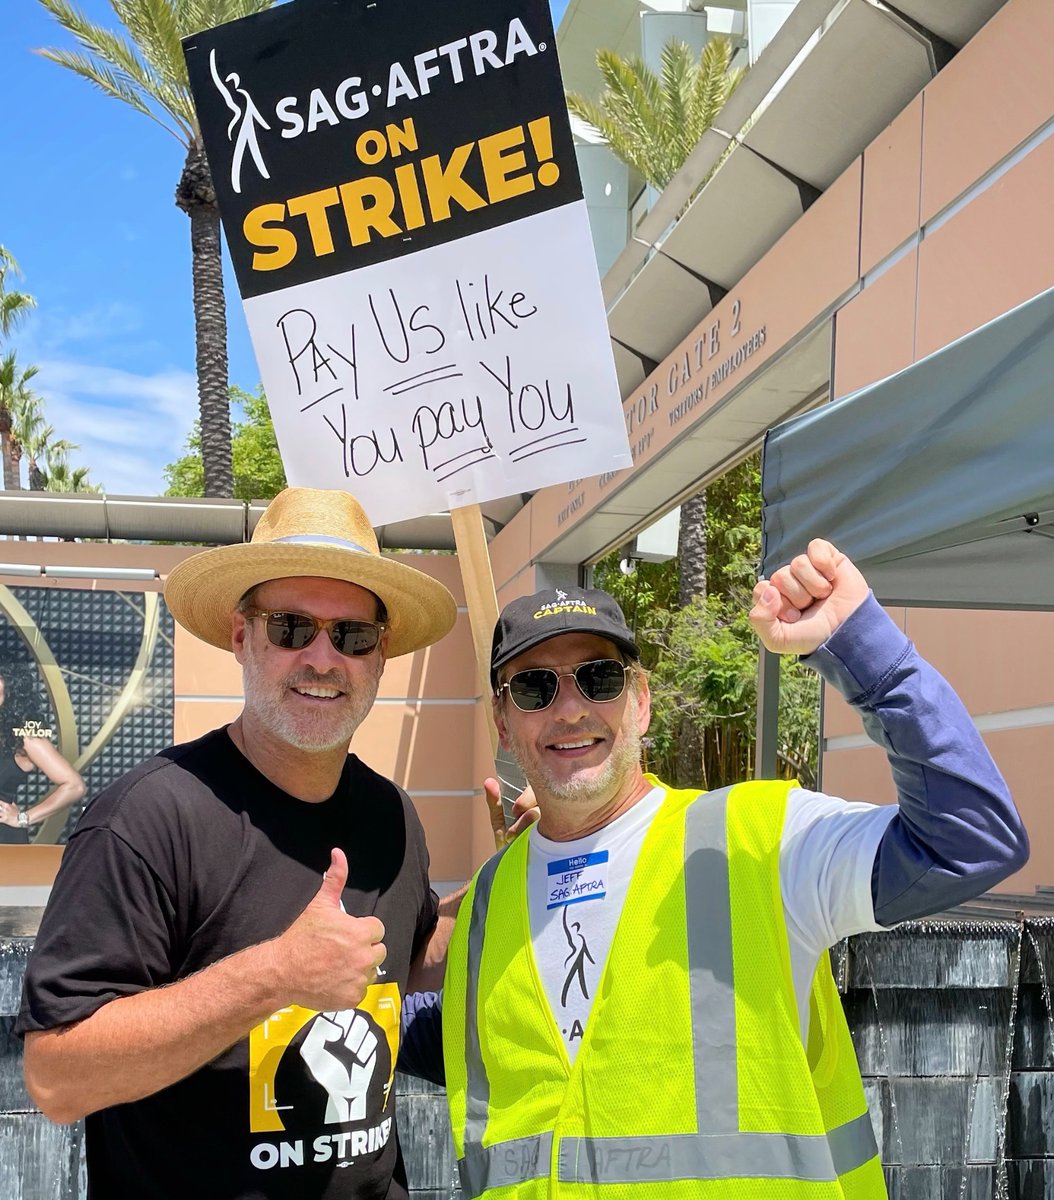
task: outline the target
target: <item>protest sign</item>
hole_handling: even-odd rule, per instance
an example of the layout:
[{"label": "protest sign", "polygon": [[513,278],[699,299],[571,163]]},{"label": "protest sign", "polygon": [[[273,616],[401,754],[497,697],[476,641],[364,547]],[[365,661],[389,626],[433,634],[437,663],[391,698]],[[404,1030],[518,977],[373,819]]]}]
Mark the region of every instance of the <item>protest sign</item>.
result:
[{"label": "protest sign", "polygon": [[631,466],[603,306],[561,84],[551,21],[546,0],[467,0],[441,5],[421,0],[298,0],[185,40],[192,89],[251,334],[289,482],[352,490],[377,525]]}]

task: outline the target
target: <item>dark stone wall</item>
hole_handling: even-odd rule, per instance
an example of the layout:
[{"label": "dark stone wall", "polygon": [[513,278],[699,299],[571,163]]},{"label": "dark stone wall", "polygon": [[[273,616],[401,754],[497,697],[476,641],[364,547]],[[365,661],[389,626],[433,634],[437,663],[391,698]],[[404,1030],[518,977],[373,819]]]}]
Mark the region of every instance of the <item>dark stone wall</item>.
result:
[{"label": "dark stone wall", "polygon": [[[842,990],[892,1200],[1043,1200],[1054,1195],[1054,1026],[1049,983],[1054,976],[1054,919],[909,923],[889,933],[857,937],[834,951],[835,974]],[[84,1200],[81,1127],[57,1128],[36,1112],[25,1093],[21,1076],[21,1045],[12,1033],[30,937],[0,937],[0,1199],[5,1200]],[[397,1075],[398,1124],[414,1200],[446,1200],[458,1192],[444,1093],[430,1084]]]},{"label": "dark stone wall", "polygon": [[835,951],[834,963],[857,1053],[892,1200],[1040,1200],[1054,1195],[1054,1029],[1049,983],[1054,969],[1054,922],[1049,917],[1019,921],[911,921],[890,932],[857,937]]},{"label": "dark stone wall", "polygon": [[85,1195],[82,1126],[60,1127],[51,1123],[38,1112],[26,1093],[22,1077],[21,1040],[14,1035],[15,1014],[18,1010],[25,965],[33,939],[26,937],[0,937],[0,1196],[5,1200],[81,1200]]}]

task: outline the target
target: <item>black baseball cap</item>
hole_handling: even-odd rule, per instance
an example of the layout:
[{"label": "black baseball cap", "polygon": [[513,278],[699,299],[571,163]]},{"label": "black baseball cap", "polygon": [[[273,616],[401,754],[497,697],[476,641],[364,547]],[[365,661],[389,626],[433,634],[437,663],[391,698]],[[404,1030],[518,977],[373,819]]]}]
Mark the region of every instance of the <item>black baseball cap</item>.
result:
[{"label": "black baseball cap", "polygon": [[496,624],[493,637],[490,676],[492,687],[496,687],[499,668],[528,649],[559,635],[571,633],[593,634],[611,640],[633,660],[639,659],[639,650],[619,605],[611,595],[601,589],[547,589],[510,602],[502,611]]}]

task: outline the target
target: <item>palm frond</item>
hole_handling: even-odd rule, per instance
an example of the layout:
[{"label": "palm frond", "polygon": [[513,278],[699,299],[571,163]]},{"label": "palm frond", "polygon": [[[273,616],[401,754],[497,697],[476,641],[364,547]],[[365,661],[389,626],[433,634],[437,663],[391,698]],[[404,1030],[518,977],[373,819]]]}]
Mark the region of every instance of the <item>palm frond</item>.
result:
[{"label": "palm frond", "polygon": [[[133,109],[154,120],[188,147],[196,132],[197,121],[188,91],[177,87],[138,53],[134,44],[121,36],[90,21],[67,0],[39,0],[40,4],[80,43],[86,53],[54,48],[42,48],[38,53],[88,80],[105,93],[130,105]],[[160,117],[157,108],[167,114],[177,126],[173,129]]]},{"label": "palm frond", "polygon": [[596,61],[607,86],[599,102],[607,117],[605,136],[617,154],[632,165],[652,185],[662,187],[665,181],[663,136],[663,99],[660,81],[639,57],[624,59],[610,51],[599,51]]},{"label": "palm frond", "polygon": [[35,299],[28,293],[0,290],[0,334],[7,336],[21,319],[25,317],[30,309],[35,307]]},{"label": "palm frond", "polygon": [[46,441],[45,449],[51,462],[66,462],[73,451],[80,448],[79,444],[64,438],[59,439],[52,437]]},{"label": "palm frond", "polygon": [[56,430],[54,426],[46,422],[41,413],[42,418],[41,423],[29,436],[22,439],[26,452],[29,457],[31,467],[35,466],[37,460],[41,458],[48,444],[55,439]]},{"label": "palm frond", "polygon": [[27,449],[45,425],[42,399],[39,395],[27,389],[21,395],[11,410],[12,436],[18,443],[21,448]]},{"label": "palm frond", "polygon": [[8,272],[15,277],[22,277],[22,272],[17,261],[12,253],[4,246],[0,244],[0,285]]},{"label": "palm frond", "polygon": [[7,277],[19,278],[22,273],[18,263],[13,254],[0,244],[0,335],[7,336],[19,321],[24,318],[35,305],[35,298],[28,293],[6,288]]},{"label": "palm frond", "polygon": [[569,92],[566,97],[569,111],[594,129],[609,145],[616,156],[629,165],[648,182],[652,182],[651,177],[652,166],[648,157],[648,146],[646,142],[626,129],[622,123],[611,118],[595,104],[584,97]]},{"label": "palm frond", "polygon": [[102,60],[116,70],[129,82],[149,93],[155,81],[155,77],[149,65],[142,60],[134,44],[104,26],[91,22],[83,13],[67,0],[39,0],[42,6],[94,57]]},{"label": "palm frond", "polygon": [[638,58],[623,59],[610,51],[598,51],[597,64],[607,87],[599,102],[612,119],[620,120],[640,136],[648,136],[654,132],[660,119],[662,101],[660,84],[654,73]]},{"label": "palm frond", "polygon": [[142,95],[99,61],[81,53],[57,49],[41,49],[36,52],[48,60],[71,71],[91,83],[106,95],[126,103],[136,111],[153,120],[182,141],[183,136],[164,122],[143,99]]},{"label": "palm frond", "polygon": [[744,68],[731,69],[734,48],[730,39],[723,37],[713,37],[707,44],[701,57],[699,69],[695,82],[693,108],[701,133],[711,126],[745,74]]},{"label": "palm frond", "polygon": [[671,169],[671,178],[676,169],[672,159],[683,161],[694,145],[696,140],[691,138],[693,86],[697,68],[694,54],[687,44],[681,41],[672,40],[663,47],[660,74],[663,102],[662,117],[664,126],[671,134],[665,141],[667,164]]},{"label": "palm frond", "polygon": [[70,468],[69,462],[61,459],[53,460],[49,454],[43,473],[44,491],[66,493],[79,492],[101,492],[101,485],[92,483],[89,478],[89,468],[85,467]]},{"label": "palm frond", "polygon": [[275,0],[171,0],[180,32],[183,37],[272,8]]},{"label": "palm frond", "polygon": [[0,393],[4,394],[9,404],[19,392],[24,391],[29,381],[37,375],[39,368],[34,364],[20,370],[17,361],[17,353],[11,350],[0,361]]},{"label": "palm frond", "polygon": [[187,90],[189,86],[181,42],[181,35],[175,10],[169,0],[110,0],[115,13],[126,28],[157,79]]},{"label": "palm frond", "polygon": [[687,44],[673,39],[664,46],[658,76],[638,57],[624,58],[611,50],[599,50],[595,58],[605,86],[596,103],[572,92],[567,95],[568,110],[597,130],[618,157],[659,190],[664,189],[709,127],[745,73],[740,69],[729,69],[735,48],[728,37],[711,37],[698,61]]}]

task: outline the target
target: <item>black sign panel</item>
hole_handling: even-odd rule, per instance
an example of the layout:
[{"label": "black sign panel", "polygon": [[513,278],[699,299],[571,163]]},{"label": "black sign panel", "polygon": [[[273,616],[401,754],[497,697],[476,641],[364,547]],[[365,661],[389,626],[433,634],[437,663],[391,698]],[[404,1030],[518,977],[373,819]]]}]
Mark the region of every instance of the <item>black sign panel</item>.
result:
[{"label": "black sign panel", "polygon": [[373,0],[298,0],[184,40],[193,93],[239,285],[245,299],[425,249],[579,200],[581,193],[547,0]]}]

